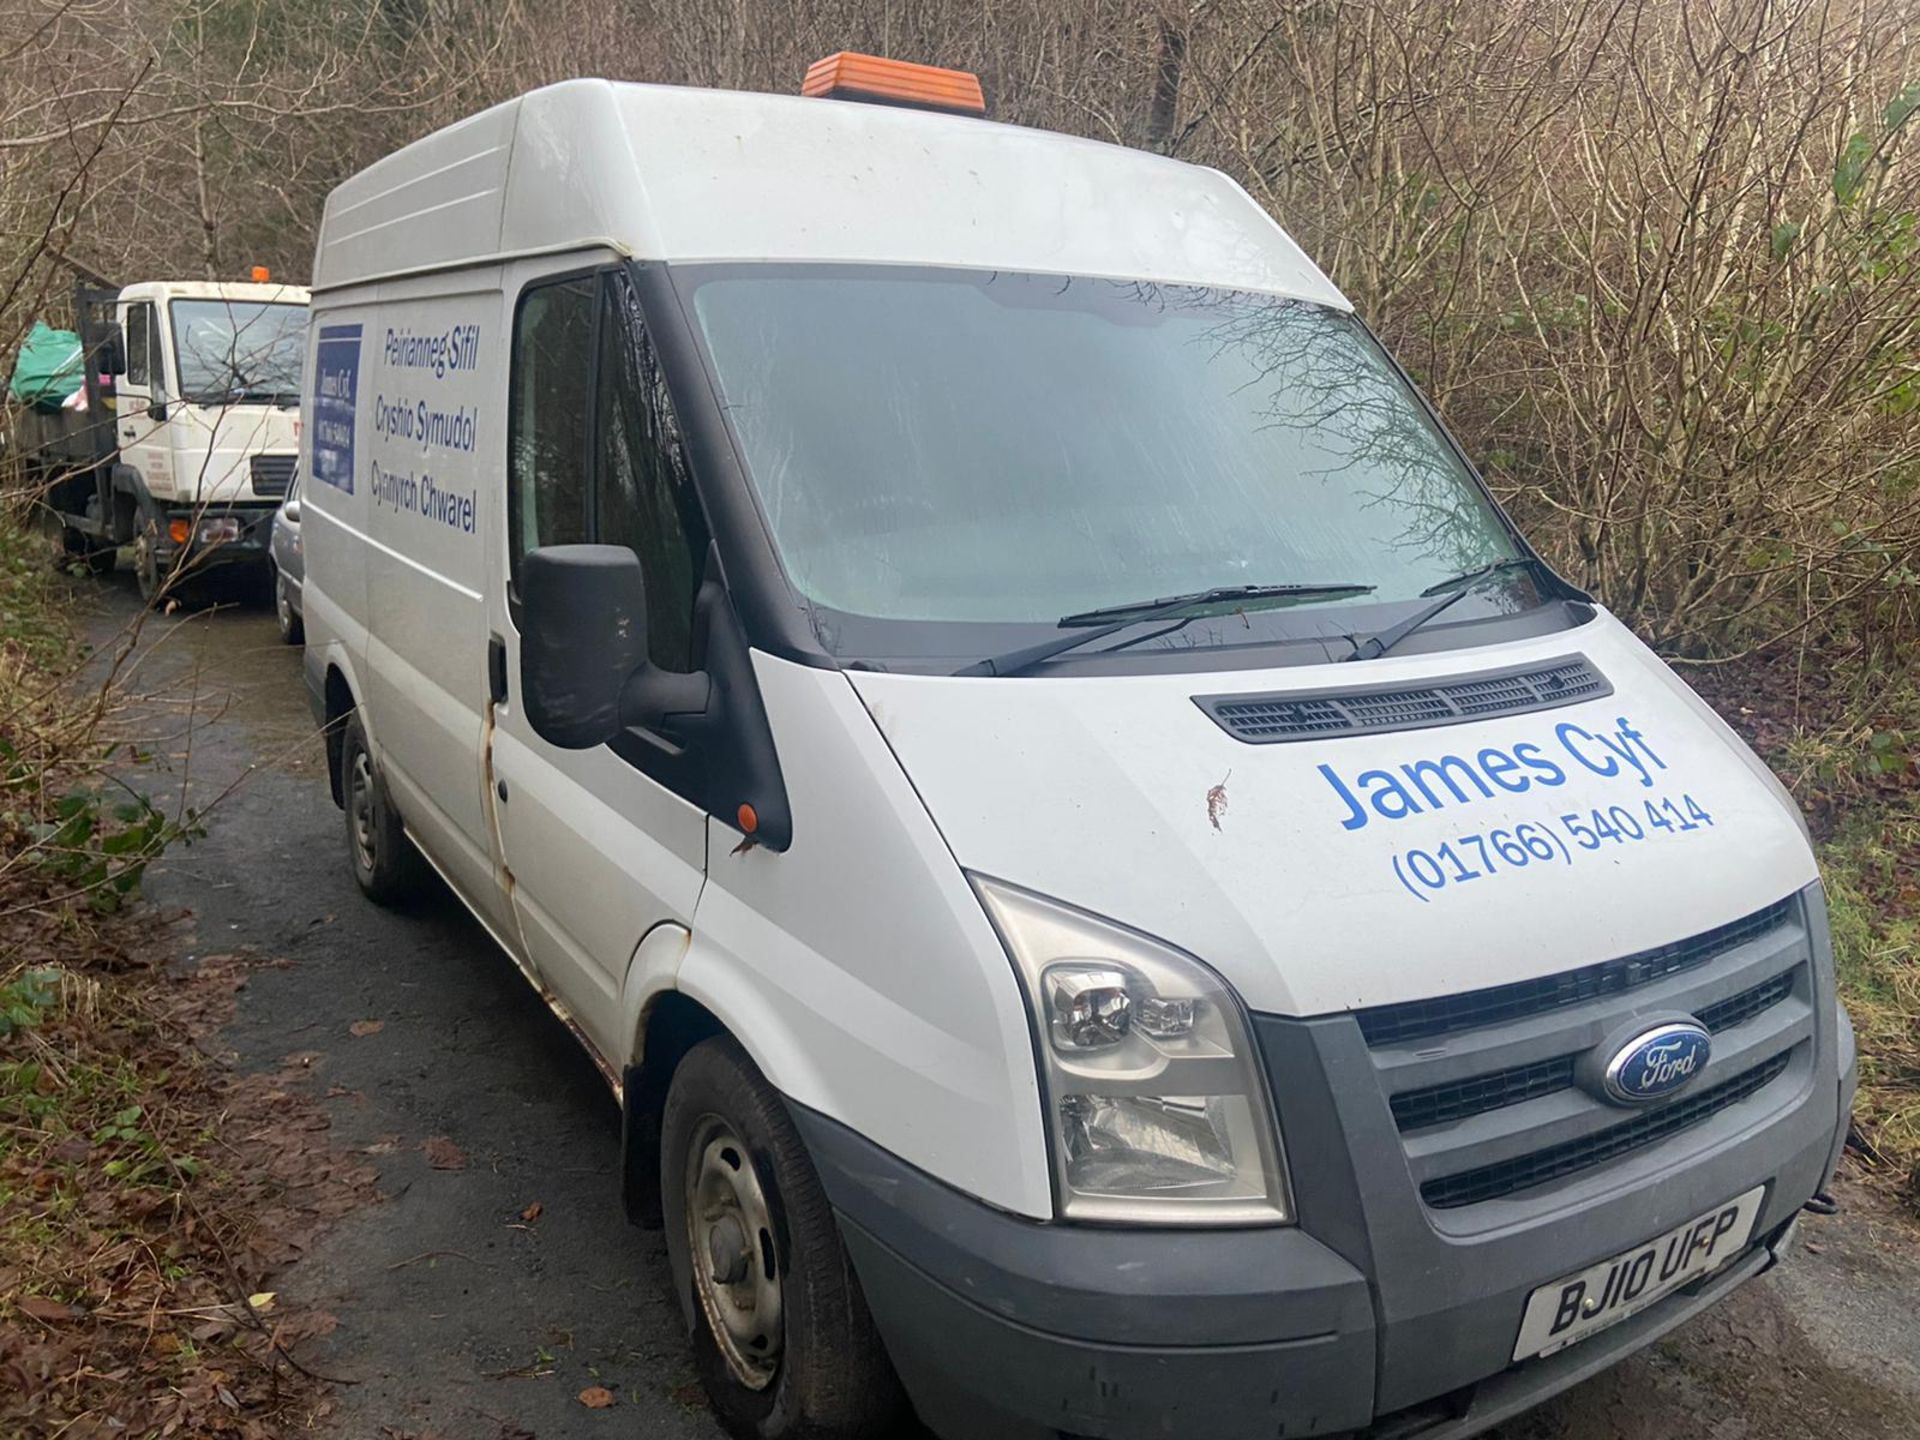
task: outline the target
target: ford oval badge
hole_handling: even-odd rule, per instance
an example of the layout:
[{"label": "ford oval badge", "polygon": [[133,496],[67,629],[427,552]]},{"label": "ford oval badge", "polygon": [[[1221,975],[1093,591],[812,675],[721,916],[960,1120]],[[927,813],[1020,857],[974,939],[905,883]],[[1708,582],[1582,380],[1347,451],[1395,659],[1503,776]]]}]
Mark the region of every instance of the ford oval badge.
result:
[{"label": "ford oval badge", "polygon": [[1610,1098],[1622,1104],[1641,1104],[1670,1096],[1691,1082],[1706,1066],[1712,1045],[1709,1033],[1696,1022],[1667,1023],[1633,1037],[1609,1058],[1604,1073],[1604,1089]]}]

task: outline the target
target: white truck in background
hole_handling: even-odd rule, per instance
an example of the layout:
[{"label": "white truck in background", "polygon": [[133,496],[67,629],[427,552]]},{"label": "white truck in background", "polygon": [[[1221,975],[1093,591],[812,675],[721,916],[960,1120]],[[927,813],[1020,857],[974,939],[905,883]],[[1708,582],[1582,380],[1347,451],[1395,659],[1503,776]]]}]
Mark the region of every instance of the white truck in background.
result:
[{"label": "white truck in background", "polygon": [[130,545],[141,592],[151,599],[176,576],[220,564],[266,564],[271,517],[292,476],[299,443],[299,411],[308,296],[305,288],[271,282],[258,268],[250,282],[163,280],[113,287],[79,286],[74,293],[74,316],[85,362],[82,387],[58,408],[26,407],[15,418],[10,443],[30,485],[59,522],[66,551],[98,574],[111,572],[118,547]]}]

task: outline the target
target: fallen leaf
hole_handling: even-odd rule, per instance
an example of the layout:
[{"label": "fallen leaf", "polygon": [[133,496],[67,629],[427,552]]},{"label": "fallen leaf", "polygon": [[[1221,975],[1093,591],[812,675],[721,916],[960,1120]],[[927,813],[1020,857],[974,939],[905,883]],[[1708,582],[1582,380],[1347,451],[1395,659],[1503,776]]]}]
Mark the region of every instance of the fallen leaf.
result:
[{"label": "fallen leaf", "polygon": [[257,1314],[269,1313],[275,1304],[276,1292],[259,1292],[248,1297],[248,1305]]},{"label": "fallen leaf", "polygon": [[611,1391],[602,1386],[590,1386],[580,1392],[578,1399],[583,1406],[596,1409],[612,1407],[615,1403],[615,1397]]},{"label": "fallen leaf", "polygon": [[422,1147],[431,1168],[442,1170],[463,1170],[467,1164],[467,1159],[463,1151],[447,1137],[435,1136],[425,1141]]},{"label": "fallen leaf", "polygon": [[39,1296],[23,1296],[15,1301],[17,1308],[32,1318],[46,1322],[66,1321],[78,1318],[78,1312],[72,1307],[51,1297]]},{"label": "fallen leaf", "polygon": [[1216,831],[1222,831],[1220,817],[1228,810],[1228,799],[1225,781],[1231,777],[1231,770],[1220,782],[1209,788],[1206,795],[1206,809],[1209,822]]},{"label": "fallen leaf", "polygon": [[542,1202],[536,1200],[528,1205],[520,1214],[520,1220],[531,1223],[538,1220],[542,1214],[544,1208]]},{"label": "fallen leaf", "polygon": [[384,1021],[376,1019],[364,1019],[355,1022],[349,1027],[351,1035],[357,1038],[361,1038],[379,1033],[384,1029]]},{"label": "fallen leaf", "polygon": [[397,1137],[388,1137],[364,1147],[362,1153],[370,1155],[382,1155],[395,1153],[398,1148]]}]

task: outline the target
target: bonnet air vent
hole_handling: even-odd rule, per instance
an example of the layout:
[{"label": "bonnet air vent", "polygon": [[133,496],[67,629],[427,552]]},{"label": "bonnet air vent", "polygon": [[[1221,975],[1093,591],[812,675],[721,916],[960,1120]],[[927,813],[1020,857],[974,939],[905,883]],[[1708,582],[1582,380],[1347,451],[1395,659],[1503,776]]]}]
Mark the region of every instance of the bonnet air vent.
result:
[{"label": "bonnet air vent", "polygon": [[1529,665],[1409,685],[1381,685],[1257,695],[1194,696],[1195,703],[1230,735],[1246,743],[1274,743],[1433,727],[1542,710],[1611,695],[1612,685],[1583,657],[1569,656]]}]

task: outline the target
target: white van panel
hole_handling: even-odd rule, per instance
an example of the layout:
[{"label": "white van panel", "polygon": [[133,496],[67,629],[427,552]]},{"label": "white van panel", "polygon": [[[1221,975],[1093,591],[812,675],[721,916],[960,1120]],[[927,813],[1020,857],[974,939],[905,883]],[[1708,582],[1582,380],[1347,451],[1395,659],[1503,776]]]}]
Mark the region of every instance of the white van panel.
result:
[{"label": "white van panel", "polygon": [[548,984],[559,993],[602,1054],[617,1063],[632,1052],[634,1041],[621,1000],[628,965],[642,936],[661,922],[684,926],[693,916],[704,878],[707,817],[703,811],[669,791],[603,746],[583,751],[561,751],[532,736],[514,707],[520,681],[516,653],[508,706],[499,707],[493,737],[492,770],[507,790],[496,811],[522,935],[531,960]]},{"label": "white van panel", "polygon": [[[504,908],[492,864],[490,828],[481,799],[481,727],[487,692],[486,546],[495,518],[482,497],[482,476],[504,465],[504,365],[481,363],[491,349],[504,346],[496,269],[382,287],[377,298],[324,307],[315,319],[321,369],[314,379],[319,482],[306,492],[323,518],[309,541],[310,584],[334,596],[336,553],[361,571],[363,589],[343,629],[359,663],[357,697],[377,731],[382,773],[410,830],[470,900],[495,915]],[[327,388],[342,389],[351,367],[355,390],[351,441],[326,429]]]},{"label": "white van panel", "polygon": [[[614,91],[665,258],[678,261],[779,259],[992,268],[1222,286],[1282,293],[1345,309],[1348,302],[1270,217],[1222,173],[1138,151],[1055,133],[915,110],[786,96],[625,86]],[[515,164],[515,189],[532,180],[534,167]],[[533,143],[535,111],[523,125],[523,143]]]},{"label": "white van panel", "polygon": [[[1177,945],[1220,970],[1253,1010],[1305,1016],[1450,994],[1544,976],[1681,940],[1784,899],[1815,879],[1815,866],[1790,803],[1721,724],[1705,724],[1681,683],[1615,619],[1605,613],[1579,629],[1520,642],[1368,662],[1220,673],[990,679],[849,673],[962,865],[1077,905]],[[1194,695],[1256,695],[1462,676],[1583,652],[1614,687],[1604,698],[1481,722],[1253,745],[1231,737],[1193,702]],[[1609,840],[1594,824],[1617,806],[1644,834]],[[1520,831],[1554,852],[1541,859],[1515,838]],[[1711,821],[1688,816],[1689,798]]]},{"label": "white van panel", "polygon": [[380,276],[491,256],[498,250],[502,193],[506,180],[516,113],[521,102],[517,98],[447,127],[399,151],[341,183],[326,199],[314,265],[315,288],[332,287]]},{"label": "white van panel", "polygon": [[916,110],[800,97],[573,80],[532,92],[417,142],[345,182],[330,196],[315,264],[315,289],[337,288],[382,275],[600,246],[644,259],[820,261],[1008,269],[1232,287],[1290,295],[1344,309],[1349,303],[1266,213],[1225,175],[1139,151],[1044,131]]},{"label": "white van panel", "polygon": [[[356,480],[356,448],[367,402],[361,383],[366,314],[321,299],[310,315],[305,370],[304,418],[299,441],[305,573],[302,594],[308,667],[318,680],[330,666],[342,672],[356,697],[364,694],[360,672],[368,635],[367,575],[371,549],[365,542],[368,506],[366,486]],[[380,742],[376,723],[366,716],[365,729],[376,753]]]},{"label": "white van panel", "polygon": [[1028,1021],[1010,962],[912,786],[842,674],[781,661],[755,652],[755,672],[780,751],[795,824],[792,847],[782,855],[739,845],[738,831],[712,822],[709,870],[678,988],[714,1010],[782,1093],[839,1121],[909,1163],[1002,1209],[1040,1218],[1052,1216],[1051,1184]]}]

